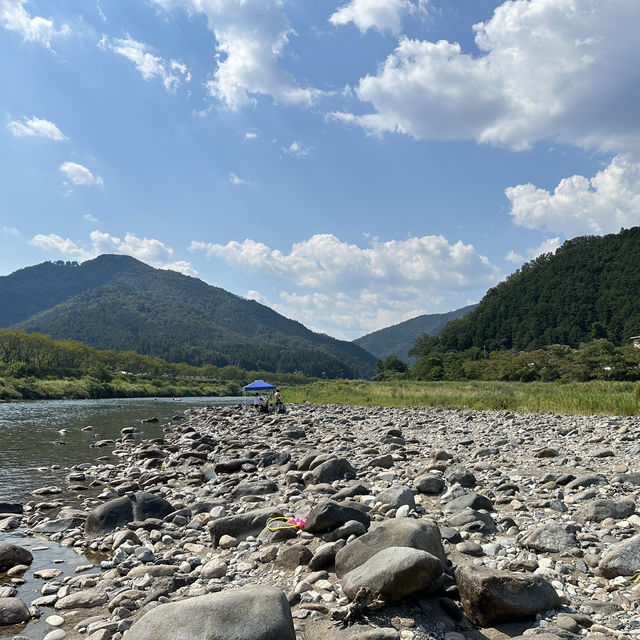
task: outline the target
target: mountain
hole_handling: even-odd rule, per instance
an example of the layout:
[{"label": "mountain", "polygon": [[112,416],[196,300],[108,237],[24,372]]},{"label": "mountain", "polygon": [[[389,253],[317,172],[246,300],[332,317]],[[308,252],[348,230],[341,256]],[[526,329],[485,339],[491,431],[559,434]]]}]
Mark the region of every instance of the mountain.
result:
[{"label": "mountain", "polygon": [[547,253],[526,264],[500,284],[489,290],[473,312],[448,324],[435,338],[423,336],[416,341],[416,355],[437,351],[463,350],[473,347],[490,350],[511,349],[526,351],[554,344],[568,345],[575,348],[583,342],[604,338],[617,345],[625,344],[631,336],[640,335],[640,307],[636,297],[640,287],[640,226],[616,234],[577,237],[564,243],[554,254]]},{"label": "mountain", "polygon": [[473,310],[477,305],[470,305],[447,313],[422,315],[397,324],[371,333],[352,341],[379,359],[384,359],[391,355],[397,355],[402,361],[410,362],[415,359],[408,356],[408,352],[418,337],[423,334],[436,335],[449,321],[459,318]]},{"label": "mountain", "polygon": [[155,269],[129,256],[103,255],[81,264],[73,262],[48,262],[22,269],[0,279],[0,326],[44,333],[56,338],[71,338],[101,349],[131,350],[175,362],[183,361],[192,364],[236,365],[246,369],[286,372],[301,371],[309,375],[328,377],[369,377],[375,370],[375,358],[353,343],[312,332],[300,323],[286,318],[265,306],[174,271]]}]

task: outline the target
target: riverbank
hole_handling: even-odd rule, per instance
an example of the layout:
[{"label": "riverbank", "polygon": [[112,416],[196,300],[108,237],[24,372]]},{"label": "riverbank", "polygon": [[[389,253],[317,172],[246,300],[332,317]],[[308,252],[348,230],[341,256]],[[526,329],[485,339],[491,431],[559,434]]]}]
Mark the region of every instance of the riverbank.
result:
[{"label": "riverbank", "polygon": [[[47,620],[52,613],[69,640],[141,640],[158,636],[154,615],[165,625],[163,637],[172,638],[173,620],[189,627],[192,638],[230,602],[243,616],[222,617],[229,631],[249,640],[259,637],[252,629],[277,628],[285,640],[363,640],[367,630],[386,640],[497,640],[519,632],[552,634],[544,640],[604,639],[632,640],[640,634],[640,590],[631,580],[640,558],[640,519],[634,502],[640,477],[635,471],[640,425],[636,418],[414,408],[373,408],[302,404],[282,416],[250,416],[243,407],[197,408],[159,428],[159,437],[139,442],[130,431],[100,450],[99,459],[88,449],[87,463],[68,470],[64,486],[44,487],[19,513],[6,516],[0,526],[45,536],[69,548],[105,554],[109,559],[100,572],[90,568],[74,576],[39,578],[40,594],[20,591],[20,580],[30,576],[28,563],[5,579],[32,614]],[[306,519],[305,529],[268,530],[267,519],[277,515]],[[385,556],[367,563],[372,548]],[[120,531],[109,529],[118,513]],[[525,603],[516,597],[518,589],[526,591]],[[23,635],[38,640],[28,626]],[[25,628],[13,626],[13,636]]]},{"label": "riverbank", "polygon": [[377,382],[357,380],[327,380],[285,389],[283,396],[286,403],[310,402],[365,406],[403,407],[420,406],[448,409],[502,410],[525,412],[548,412],[590,415],[602,414],[631,416],[640,414],[640,384],[633,382],[595,381],[585,382],[499,382],[471,381],[421,382],[404,380]]},{"label": "riverbank", "polygon": [[0,378],[0,401],[46,399],[89,399],[112,398],[158,397],[170,397],[233,396],[242,394],[242,386],[234,381],[215,382],[203,380],[176,378],[148,378],[122,375],[113,377],[108,382],[89,377],[59,378]]}]

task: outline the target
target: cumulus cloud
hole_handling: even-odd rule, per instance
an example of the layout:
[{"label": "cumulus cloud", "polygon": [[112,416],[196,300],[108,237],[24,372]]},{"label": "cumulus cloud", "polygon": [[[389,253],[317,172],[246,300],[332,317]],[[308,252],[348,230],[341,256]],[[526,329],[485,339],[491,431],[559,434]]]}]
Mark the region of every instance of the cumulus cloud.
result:
[{"label": "cumulus cloud", "polygon": [[94,175],[91,171],[82,165],[74,162],[66,161],[59,168],[65,175],[70,183],[76,186],[84,186],[88,187],[93,186],[103,186],[103,179],[97,174]]},{"label": "cumulus cloud", "polygon": [[104,34],[99,43],[100,48],[112,51],[123,56],[133,62],[145,81],[149,81],[159,77],[167,93],[174,93],[180,85],[191,80],[191,75],[185,64],[172,59],[168,61],[150,52],[148,45],[135,40],[128,35],[124,38],[116,38],[110,39]]},{"label": "cumulus cloud", "polygon": [[9,122],[7,126],[10,132],[16,137],[41,137],[50,139],[56,141],[63,141],[68,139],[53,122],[33,116],[31,119],[23,118],[23,121],[15,121]]},{"label": "cumulus cloud", "polygon": [[640,164],[627,155],[618,155],[612,159],[608,166],[591,178],[575,175],[561,180],[552,193],[529,183],[507,188],[505,192],[511,204],[510,214],[516,225],[531,229],[541,229],[568,237],[585,234],[600,234],[618,232],[622,226],[626,228],[640,224]]},{"label": "cumulus cloud", "polygon": [[166,10],[181,9],[193,14],[201,13],[206,16],[209,28],[216,38],[216,67],[212,79],[207,85],[209,92],[225,106],[234,110],[254,104],[258,95],[270,95],[277,103],[309,105],[322,93],[317,89],[300,87],[292,75],[278,66],[290,38],[294,32],[283,9],[283,0],[245,0],[239,2],[235,0],[152,0]]},{"label": "cumulus cloud", "polygon": [[188,261],[175,260],[173,249],[156,239],[137,236],[128,232],[123,239],[97,230],[90,233],[88,246],[81,246],[69,238],[63,238],[56,234],[37,234],[30,240],[30,244],[50,252],[82,261],[90,259],[104,253],[128,255],[136,258],[154,267],[178,271],[186,275],[196,276],[197,272]]},{"label": "cumulus cloud", "polygon": [[329,21],[336,26],[348,24],[352,22],[363,34],[370,29],[376,29],[381,32],[389,31],[395,34],[400,32],[403,17],[407,14],[414,13],[419,10],[424,11],[427,4],[426,0],[420,0],[416,3],[409,0],[350,0],[331,15]]},{"label": "cumulus cloud", "polygon": [[464,52],[459,44],[442,40],[435,43],[403,37],[375,74],[361,78],[356,89],[358,98],[374,108],[369,114],[335,113],[334,118],[358,125],[377,135],[392,130],[420,139],[470,139],[521,150],[542,139],[554,139],[590,148],[624,151],[636,146],[640,140],[640,123],[636,108],[640,82],[640,67],[636,64],[640,51],[636,26],[640,21],[640,4],[635,0],[510,0],[497,8],[490,19],[474,26],[475,42],[481,53],[476,56]]},{"label": "cumulus cloud", "polygon": [[484,256],[480,255],[472,245],[459,242],[451,244],[442,236],[427,236],[399,241],[380,242],[374,239],[367,248],[349,244],[330,234],[317,234],[307,240],[293,244],[289,252],[282,252],[250,239],[220,244],[193,241],[190,246],[190,251],[203,251],[208,257],[219,258],[252,274],[268,274],[303,290],[285,292],[271,306],[285,315],[297,318],[309,326],[336,335],[351,338],[437,308],[441,302],[451,300],[454,305],[458,299],[478,296],[500,279],[500,271]]},{"label": "cumulus cloud", "polygon": [[52,20],[38,16],[31,16],[24,7],[28,0],[0,0],[0,25],[8,30],[20,34],[24,41],[38,43],[50,49],[54,39],[68,35],[71,31],[67,24],[57,30]]},{"label": "cumulus cloud", "polygon": [[313,150],[312,147],[305,147],[299,140],[295,140],[287,147],[283,147],[283,151],[288,155],[292,155],[298,158],[304,158],[309,156]]}]

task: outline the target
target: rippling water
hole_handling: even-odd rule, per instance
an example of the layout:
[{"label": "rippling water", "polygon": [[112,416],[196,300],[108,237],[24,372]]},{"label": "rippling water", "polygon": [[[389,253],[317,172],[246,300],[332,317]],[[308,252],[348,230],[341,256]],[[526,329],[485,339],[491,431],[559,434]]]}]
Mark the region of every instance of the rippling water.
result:
[{"label": "rippling water", "polygon": [[[99,440],[119,438],[121,428],[134,426],[141,430],[140,437],[153,437],[162,435],[162,426],[168,423],[173,415],[181,414],[189,407],[216,404],[239,404],[244,398],[185,398],[179,403],[166,398],[79,400],[53,400],[0,403],[0,501],[23,502],[34,497],[30,494],[36,488],[61,482],[69,467],[77,464],[94,461],[97,457],[111,454],[112,447],[92,448],[91,444]],[[159,423],[141,423],[142,419],[158,417]],[[85,426],[93,426],[93,431],[82,431]],[[58,464],[61,469],[51,469]]]}]

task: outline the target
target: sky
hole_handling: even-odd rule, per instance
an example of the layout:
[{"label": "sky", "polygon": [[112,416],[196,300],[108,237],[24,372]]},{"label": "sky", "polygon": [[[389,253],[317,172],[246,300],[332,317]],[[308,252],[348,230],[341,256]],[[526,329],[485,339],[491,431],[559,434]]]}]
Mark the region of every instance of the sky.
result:
[{"label": "sky", "polygon": [[266,305],[316,331],[349,340],[424,313],[443,313],[480,300],[485,292],[524,263],[576,236],[611,233],[640,224],[640,2],[636,0],[163,0],[0,0],[0,276],[46,260],[84,261],[105,253],[127,254],[155,267],[177,270]]}]

